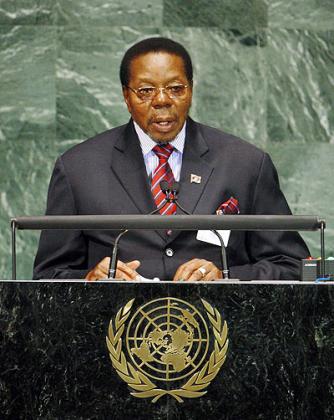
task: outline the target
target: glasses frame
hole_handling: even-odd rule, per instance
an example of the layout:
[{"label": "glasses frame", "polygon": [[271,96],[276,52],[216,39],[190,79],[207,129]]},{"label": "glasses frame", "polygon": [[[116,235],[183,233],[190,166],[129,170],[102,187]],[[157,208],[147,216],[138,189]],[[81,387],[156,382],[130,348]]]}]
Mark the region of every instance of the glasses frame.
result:
[{"label": "glasses frame", "polygon": [[[146,99],[141,98],[138,94],[138,90],[141,88],[137,89],[135,89],[131,87],[128,85],[124,86],[129,89],[136,94],[137,98],[144,102],[152,101],[158,94],[158,92],[160,92],[164,91],[169,98],[172,99],[177,99],[180,97],[174,96],[174,97],[169,94],[167,90],[167,88],[170,86],[161,87],[157,87],[151,86],[149,87],[155,89],[155,93],[152,98]],[[191,84],[187,84],[187,85],[179,83],[178,86],[181,86],[187,89],[193,85]]]}]

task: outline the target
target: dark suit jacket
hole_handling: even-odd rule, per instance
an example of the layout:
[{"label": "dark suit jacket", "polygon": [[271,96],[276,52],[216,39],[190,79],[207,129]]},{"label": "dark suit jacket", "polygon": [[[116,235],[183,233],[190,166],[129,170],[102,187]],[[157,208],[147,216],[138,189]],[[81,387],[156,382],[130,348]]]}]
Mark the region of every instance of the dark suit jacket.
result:
[{"label": "dark suit jacket", "polygon": [[[126,125],[109,130],[70,149],[57,160],[49,187],[47,210],[48,215],[133,214],[147,214],[155,209],[139,141],[131,121]],[[240,214],[290,214],[290,210],[280,189],[277,174],[269,156],[254,146],[233,136],[195,122],[188,118],[180,183],[179,200],[181,205],[193,214],[214,214],[219,205],[232,196],[239,199]],[[300,259],[308,256],[309,252],[299,234],[288,232],[235,232],[231,233],[227,250],[231,276],[243,279],[294,279],[300,276]],[[220,247],[197,241],[195,232],[173,232],[169,238],[163,231],[131,231],[121,239],[119,253],[119,259],[125,262],[136,259],[141,260],[140,274],[148,278],[156,276],[162,279],[172,279],[179,265],[193,258],[205,258],[220,266]],[[111,231],[42,231],[34,272],[34,278],[81,278],[103,258],[110,255],[115,238],[119,232]],[[201,175],[201,184],[190,183],[190,174]],[[166,256],[166,248],[172,248],[174,256]]]}]

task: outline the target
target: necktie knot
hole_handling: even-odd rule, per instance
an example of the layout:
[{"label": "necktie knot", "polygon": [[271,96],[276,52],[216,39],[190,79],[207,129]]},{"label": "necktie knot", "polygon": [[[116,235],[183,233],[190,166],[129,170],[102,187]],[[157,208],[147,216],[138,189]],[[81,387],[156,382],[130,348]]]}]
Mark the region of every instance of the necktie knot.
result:
[{"label": "necktie knot", "polygon": [[165,145],[157,145],[152,149],[159,159],[160,162],[168,161],[168,160],[174,149],[173,146],[168,143]]}]

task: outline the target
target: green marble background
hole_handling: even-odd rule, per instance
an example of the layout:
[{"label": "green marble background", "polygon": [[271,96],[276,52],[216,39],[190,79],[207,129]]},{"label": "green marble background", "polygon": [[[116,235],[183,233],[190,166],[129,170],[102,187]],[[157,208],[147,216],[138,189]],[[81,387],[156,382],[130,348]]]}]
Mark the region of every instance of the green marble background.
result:
[{"label": "green marble background", "polygon": [[[190,50],[195,66],[195,96],[191,114],[197,120],[234,133],[270,152],[279,172],[282,187],[295,214],[315,214],[327,218],[327,252],[334,256],[334,190],[333,185],[334,141],[334,0],[165,0],[84,0],[0,0],[0,249],[0,278],[9,278],[11,272],[9,220],[11,216],[44,214],[49,177],[57,155],[71,146],[94,134],[127,121],[128,115],[122,100],[118,76],[119,64],[125,49],[138,40],[153,35],[164,35],[180,41]],[[30,278],[38,237],[36,232],[18,232],[18,278]],[[319,255],[319,233],[309,233],[304,236],[314,255]]]}]

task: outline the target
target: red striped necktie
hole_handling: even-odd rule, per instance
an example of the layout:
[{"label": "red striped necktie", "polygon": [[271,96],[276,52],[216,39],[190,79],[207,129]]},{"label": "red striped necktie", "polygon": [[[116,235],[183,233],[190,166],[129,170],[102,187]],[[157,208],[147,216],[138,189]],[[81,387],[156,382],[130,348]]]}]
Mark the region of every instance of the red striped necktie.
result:
[{"label": "red striped necktie", "polygon": [[[157,208],[161,205],[166,198],[160,187],[160,183],[162,180],[166,180],[170,186],[175,180],[172,171],[169,164],[168,165],[168,160],[174,148],[168,143],[165,145],[157,145],[152,149],[159,159],[159,163],[157,167],[154,171],[151,183],[151,189]],[[172,215],[176,213],[177,207],[175,203],[166,203],[160,210],[160,215]]]}]

